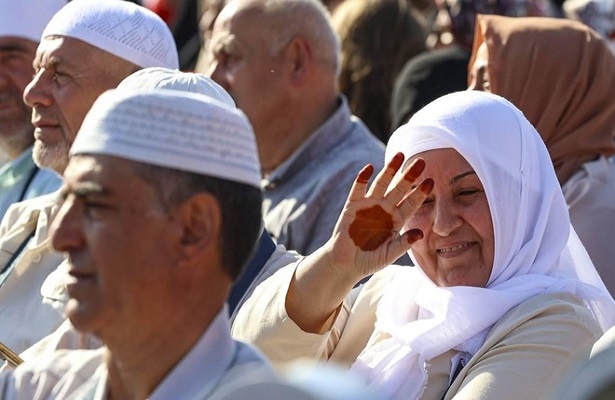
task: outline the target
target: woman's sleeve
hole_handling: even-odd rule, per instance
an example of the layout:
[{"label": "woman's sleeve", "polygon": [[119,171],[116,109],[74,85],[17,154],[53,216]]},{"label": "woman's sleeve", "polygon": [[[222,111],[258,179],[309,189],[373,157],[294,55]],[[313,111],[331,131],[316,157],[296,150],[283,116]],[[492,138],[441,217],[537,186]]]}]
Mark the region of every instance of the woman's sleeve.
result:
[{"label": "woman's sleeve", "polygon": [[286,313],[285,298],[297,264],[293,264],[283,268],[261,283],[242,307],[233,323],[232,334],[235,339],[255,345],[275,364],[279,364],[303,358],[309,358],[320,362],[333,361],[342,365],[349,366],[364,348],[374,329],[375,310],[382,291],[382,287],[387,280],[387,274],[378,273],[365,284],[353,290],[336,313],[331,317],[330,328],[322,334],[306,333],[298,327]]}]

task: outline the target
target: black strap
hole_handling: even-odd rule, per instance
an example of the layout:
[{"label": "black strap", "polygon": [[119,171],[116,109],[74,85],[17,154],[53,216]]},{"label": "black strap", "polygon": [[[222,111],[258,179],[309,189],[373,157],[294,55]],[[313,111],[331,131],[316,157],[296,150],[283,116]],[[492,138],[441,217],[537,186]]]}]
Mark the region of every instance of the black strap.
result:
[{"label": "black strap", "polygon": [[275,243],[271,238],[266,230],[263,230],[258,242],[258,246],[256,250],[245,269],[235,282],[231,289],[228,299],[229,311],[231,316],[238,304],[258,274],[270,258],[276,247]]},{"label": "black strap", "polygon": [[[10,268],[13,268],[15,263],[17,259],[21,254],[31,239],[34,237],[36,229],[33,229],[31,233],[24,239],[17,249],[12,255],[8,262],[4,266],[0,272],[0,280],[4,273]],[[0,287],[4,283],[12,271],[11,269],[3,278],[0,282]]]},{"label": "black strap", "polygon": [[442,397],[442,400],[444,400],[445,397],[448,391],[459,374],[462,370],[465,365],[465,363],[462,356],[460,359],[455,370],[447,388],[445,392]]},{"label": "black strap", "polygon": [[34,169],[33,169],[28,177],[24,186],[17,201],[21,201],[25,199],[24,198],[31,184],[39,170],[40,170],[38,166],[35,165]]}]

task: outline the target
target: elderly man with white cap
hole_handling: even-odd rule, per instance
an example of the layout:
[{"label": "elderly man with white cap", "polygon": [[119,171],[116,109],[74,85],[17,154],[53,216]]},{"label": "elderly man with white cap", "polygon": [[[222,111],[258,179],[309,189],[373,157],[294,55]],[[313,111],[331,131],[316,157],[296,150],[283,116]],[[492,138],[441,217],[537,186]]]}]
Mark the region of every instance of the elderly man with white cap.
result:
[{"label": "elderly man with white cap", "polygon": [[[88,110],[99,95],[117,84],[128,75],[142,68],[160,66],[174,69],[178,67],[178,56],[171,32],[162,19],[147,9],[130,2],[115,0],[73,0],[56,13],[44,30],[34,61],[35,76],[25,90],[24,100],[31,107],[35,141],[33,155],[38,166],[52,169],[61,175],[68,164],[68,151]],[[9,209],[0,226],[0,269],[5,280],[0,289],[0,340],[19,354],[56,329],[65,318],[64,308],[67,298],[65,286],[66,274],[61,264],[65,256],[52,249],[49,228],[56,215],[60,202],[56,193],[17,203]]]},{"label": "elderly man with white cap", "polygon": [[24,104],[22,99],[23,91],[33,75],[32,63],[43,30],[54,14],[65,4],[67,0],[25,0],[21,1],[7,0],[0,0],[0,64],[0,150],[7,155],[8,161],[0,170],[0,220],[12,203],[53,192],[61,186],[61,178],[52,170],[37,168],[32,158],[33,133],[34,129],[30,121],[31,109]]},{"label": "elderly man with white cap", "polygon": [[205,95],[159,89],[134,91],[116,89],[100,96],[85,119],[71,149],[72,156],[65,174],[64,201],[54,222],[52,242],[56,249],[67,254],[70,277],[67,316],[78,330],[92,332],[106,344],[100,350],[70,350],[53,353],[52,357],[25,364],[0,377],[0,398],[57,399],[199,399],[212,398],[238,382],[264,376],[273,381],[277,379],[266,361],[250,346],[231,340],[225,303],[231,285],[246,263],[261,229],[260,165],[252,128],[243,113]]}]

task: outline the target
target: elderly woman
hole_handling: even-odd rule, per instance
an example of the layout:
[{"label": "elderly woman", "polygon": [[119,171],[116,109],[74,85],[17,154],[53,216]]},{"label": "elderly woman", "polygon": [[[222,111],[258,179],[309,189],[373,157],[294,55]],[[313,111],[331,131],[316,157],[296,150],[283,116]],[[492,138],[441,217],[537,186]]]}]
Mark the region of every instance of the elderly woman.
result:
[{"label": "elderly woman", "polygon": [[[386,149],[387,167],[378,175],[369,190],[366,186],[372,171],[368,165],[358,176],[332,238],[323,248],[296,264],[281,270],[262,284],[240,311],[233,328],[234,337],[257,344],[275,363],[305,357],[340,363],[393,399],[503,399],[542,398],[557,380],[560,368],[567,365],[579,352],[587,354],[590,344],[615,322],[615,306],[570,224],[566,206],[545,146],[535,130],[514,106],[496,95],[477,92],[458,92],[433,101],[393,134]],[[386,266],[407,249],[418,268]],[[354,283],[375,272],[366,284],[352,290]],[[405,157],[405,169],[397,175]]]},{"label": "elderly woman", "polygon": [[511,18],[479,15],[469,77],[470,89],[490,91],[507,99],[520,109],[541,135],[550,154],[568,206],[572,223],[610,292],[615,294],[615,247],[612,242],[615,235],[615,166],[607,160],[615,151],[615,60],[607,44],[598,34],[579,22],[545,18]]}]

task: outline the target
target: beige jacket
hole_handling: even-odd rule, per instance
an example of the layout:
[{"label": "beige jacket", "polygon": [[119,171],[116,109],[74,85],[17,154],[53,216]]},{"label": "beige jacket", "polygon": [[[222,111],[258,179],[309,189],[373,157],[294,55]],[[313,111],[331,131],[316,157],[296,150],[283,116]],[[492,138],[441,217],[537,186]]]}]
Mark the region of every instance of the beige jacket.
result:
[{"label": "beige jacket", "polygon": [[4,268],[11,260],[14,254],[34,230],[34,235],[21,255],[15,259],[15,268],[0,288],[0,341],[18,353],[20,353],[55,330],[64,320],[64,306],[67,300],[65,284],[68,275],[58,268],[64,259],[63,255],[52,249],[49,234],[50,225],[58,209],[57,192],[15,204],[10,208],[0,224],[0,268]]},{"label": "beige jacket", "polygon": [[[578,357],[587,357],[592,343],[601,335],[601,329],[581,301],[570,294],[549,294],[534,297],[511,310],[491,329],[484,344],[469,361],[448,390],[450,376],[457,364],[456,352],[452,350],[432,359],[428,367],[428,385],[421,399],[439,399],[446,393],[445,399],[543,399],[558,382],[561,372]],[[384,286],[397,267],[389,267],[374,276],[363,287],[353,290],[344,303],[330,330],[322,335],[305,333],[287,316],[284,304],[287,290],[296,266],[292,265],[281,270],[259,286],[239,312],[232,328],[233,338],[255,344],[277,365],[303,357],[308,357],[324,362],[333,362],[348,367],[354,362],[363,349],[389,337],[374,328],[376,309]]]},{"label": "beige jacket", "polygon": [[[148,397],[149,400],[179,400],[224,399],[224,393],[235,387],[248,383],[253,380],[259,382],[278,382],[277,376],[263,357],[250,346],[233,340],[230,335],[225,307],[207,328],[186,354],[171,368]],[[106,355],[107,349],[102,348],[95,350],[62,350],[25,364],[12,371],[6,371],[0,375],[0,400],[104,400],[108,398]]]}]

